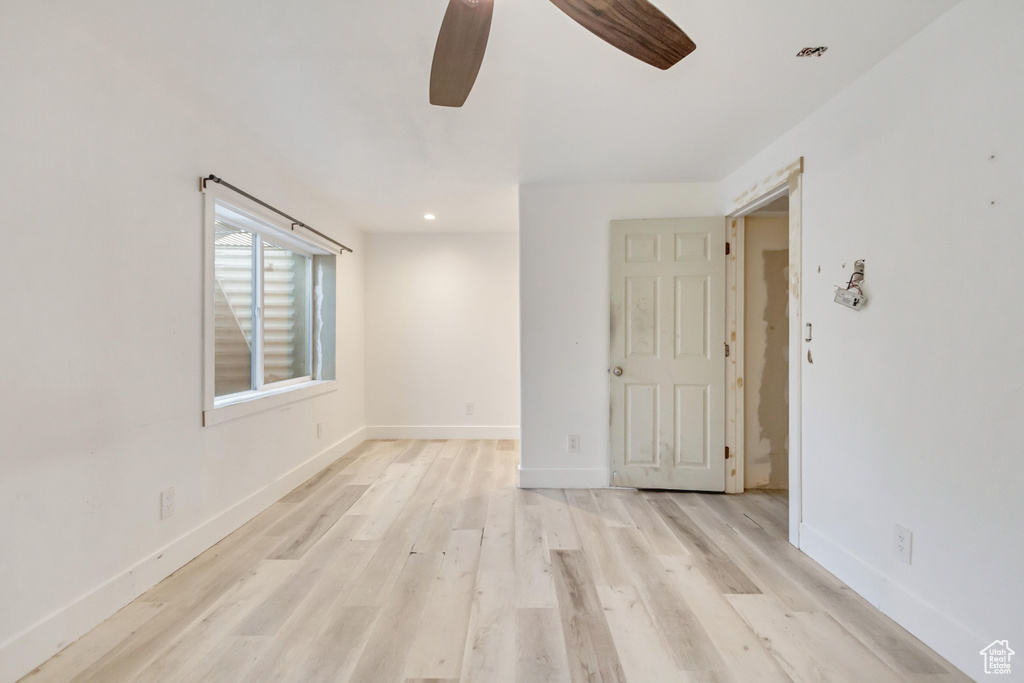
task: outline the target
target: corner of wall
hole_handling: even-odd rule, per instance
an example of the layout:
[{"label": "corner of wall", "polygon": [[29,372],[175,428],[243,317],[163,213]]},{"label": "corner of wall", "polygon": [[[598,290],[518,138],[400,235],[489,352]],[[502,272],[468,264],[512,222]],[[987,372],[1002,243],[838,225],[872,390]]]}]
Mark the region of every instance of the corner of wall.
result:
[{"label": "corner of wall", "polygon": [[85,594],[0,645],[0,681],[17,680],[69,645],[171,574],[190,562],[274,503],[290,491],[366,440],[367,429],[362,427],[234,505]]}]

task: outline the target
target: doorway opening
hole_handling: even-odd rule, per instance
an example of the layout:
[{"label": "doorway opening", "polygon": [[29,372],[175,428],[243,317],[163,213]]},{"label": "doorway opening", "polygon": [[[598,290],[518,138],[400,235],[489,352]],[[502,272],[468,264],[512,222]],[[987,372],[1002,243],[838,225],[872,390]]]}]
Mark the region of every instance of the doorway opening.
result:
[{"label": "doorway opening", "polygon": [[744,490],[758,489],[779,492],[788,491],[789,391],[788,383],[789,367],[788,283],[789,276],[789,196],[785,195],[745,217],[744,225],[743,360],[744,398]]},{"label": "doorway opening", "polygon": [[[775,486],[774,493],[754,492],[750,494],[774,499],[775,510],[793,545],[799,547],[801,512],[801,317],[800,304],[802,157],[734,200],[726,217],[616,220],[610,225],[610,276],[609,419],[611,486],[734,493]],[[765,283],[760,307],[751,306],[752,326],[762,333],[751,341],[753,369],[750,485],[746,485],[746,403],[744,355],[745,279],[744,240],[748,218],[752,227],[751,280]],[[781,226],[773,234],[770,219]]]},{"label": "doorway opening", "polygon": [[727,333],[737,349],[727,368],[727,441],[736,454],[728,469],[727,492],[767,496],[786,508],[790,544],[799,547],[799,532],[802,519],[801,476],[801,383],[803,346],[801,301],[802,191],[803,158],[799,159],[735,200],[729,219],[729,240],[734,243],[733,255],[728,265]]},{"label": "doorway opening", "polygon": [[743,269],[742,290],[737,296],[737,316],[742,317],[741,337],[736,340],[742,365],[737,370],[737,376],[742,379],[742,424],[737,424],[737,430],[742,430],[743,456],[743,495],[762,497],[760,509],[774,511],[781,520],[788,520],[789,450],[789,195],[785,194],[745,216],[742,227],[742,262],[735,267]]}]

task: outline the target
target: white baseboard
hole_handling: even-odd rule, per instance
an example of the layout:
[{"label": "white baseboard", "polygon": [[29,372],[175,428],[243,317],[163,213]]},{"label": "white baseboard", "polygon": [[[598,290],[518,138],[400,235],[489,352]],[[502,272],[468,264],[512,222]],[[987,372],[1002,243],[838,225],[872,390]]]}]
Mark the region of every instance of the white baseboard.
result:
[{"label": "white baseboard", "polygon": [[977,634],[940,611],[932,605],[865,562],[812,527],[800,523],[800,549],[819,564],[884,613],[963,672],[975,678],[982,674],[980,650],[997,638],[996,634],[986,638]]},{"label": "white baseboard", "polygon": [[367,426],[367,439],[496,439],[519,439],[519,426],[485,426],[463,425],[437,426],[391,425]]},{"label": "white baseboard", "polygon": [[27,674],[162,580],[234,531],[278,500],[366,439],[366,428],[361,428],[214,517],[128,568],[101,585],[31,626],[0,645],[0,682],[14,681]]},{"label": "white baseboard", "polygon": [[606,468],[584,469],[567,469],[525,468],[519,467],[519,487],[524,489],[543,488],[564,488],[573,489],[596,488],[607,488],[610,484],[610,470]]}]

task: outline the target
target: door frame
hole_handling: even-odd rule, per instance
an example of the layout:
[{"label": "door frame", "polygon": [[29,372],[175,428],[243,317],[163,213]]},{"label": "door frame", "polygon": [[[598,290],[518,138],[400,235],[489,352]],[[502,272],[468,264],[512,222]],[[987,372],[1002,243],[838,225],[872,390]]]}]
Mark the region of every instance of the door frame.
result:
[{"label": "door frame", "polygon": [[743,341],[745,216],[783,196],[789,195],[789,521],[789,542],[799,548],[799,530],[802,519],[802,442],[801,383],[804,342],[801,305],[802,265],[802,195],[803,157],[800,157],[733,201],[729,206],[727,238],[732,246],[732,254],[726,267],[726,335],[731,345],[730,361],[726,367],[726,442],[732,452],[726,470],[726,493],[740,493],[744,492],[744,366]]}]

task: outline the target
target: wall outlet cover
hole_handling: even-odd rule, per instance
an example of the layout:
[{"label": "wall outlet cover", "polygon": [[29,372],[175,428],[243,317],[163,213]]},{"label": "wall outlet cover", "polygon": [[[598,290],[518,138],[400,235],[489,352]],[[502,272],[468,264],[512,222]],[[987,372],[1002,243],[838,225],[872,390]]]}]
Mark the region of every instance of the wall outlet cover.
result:
[{"label": "wall outlet cover", "polygon": [[567,451],[570,453],[580,453],[580,434],[569,434],[567,442]]},{"label": "wall outlet cover", "polygon": [[468,401],[465,405],[465,414],[468,415],[473,415],[474,413],[474,404]]},{"label": "wall outlet cover", "polygon": [[911,564],[912,542],[912,532],[896,524],[894,532],[893,551],[895,556],[908,564]]}]

